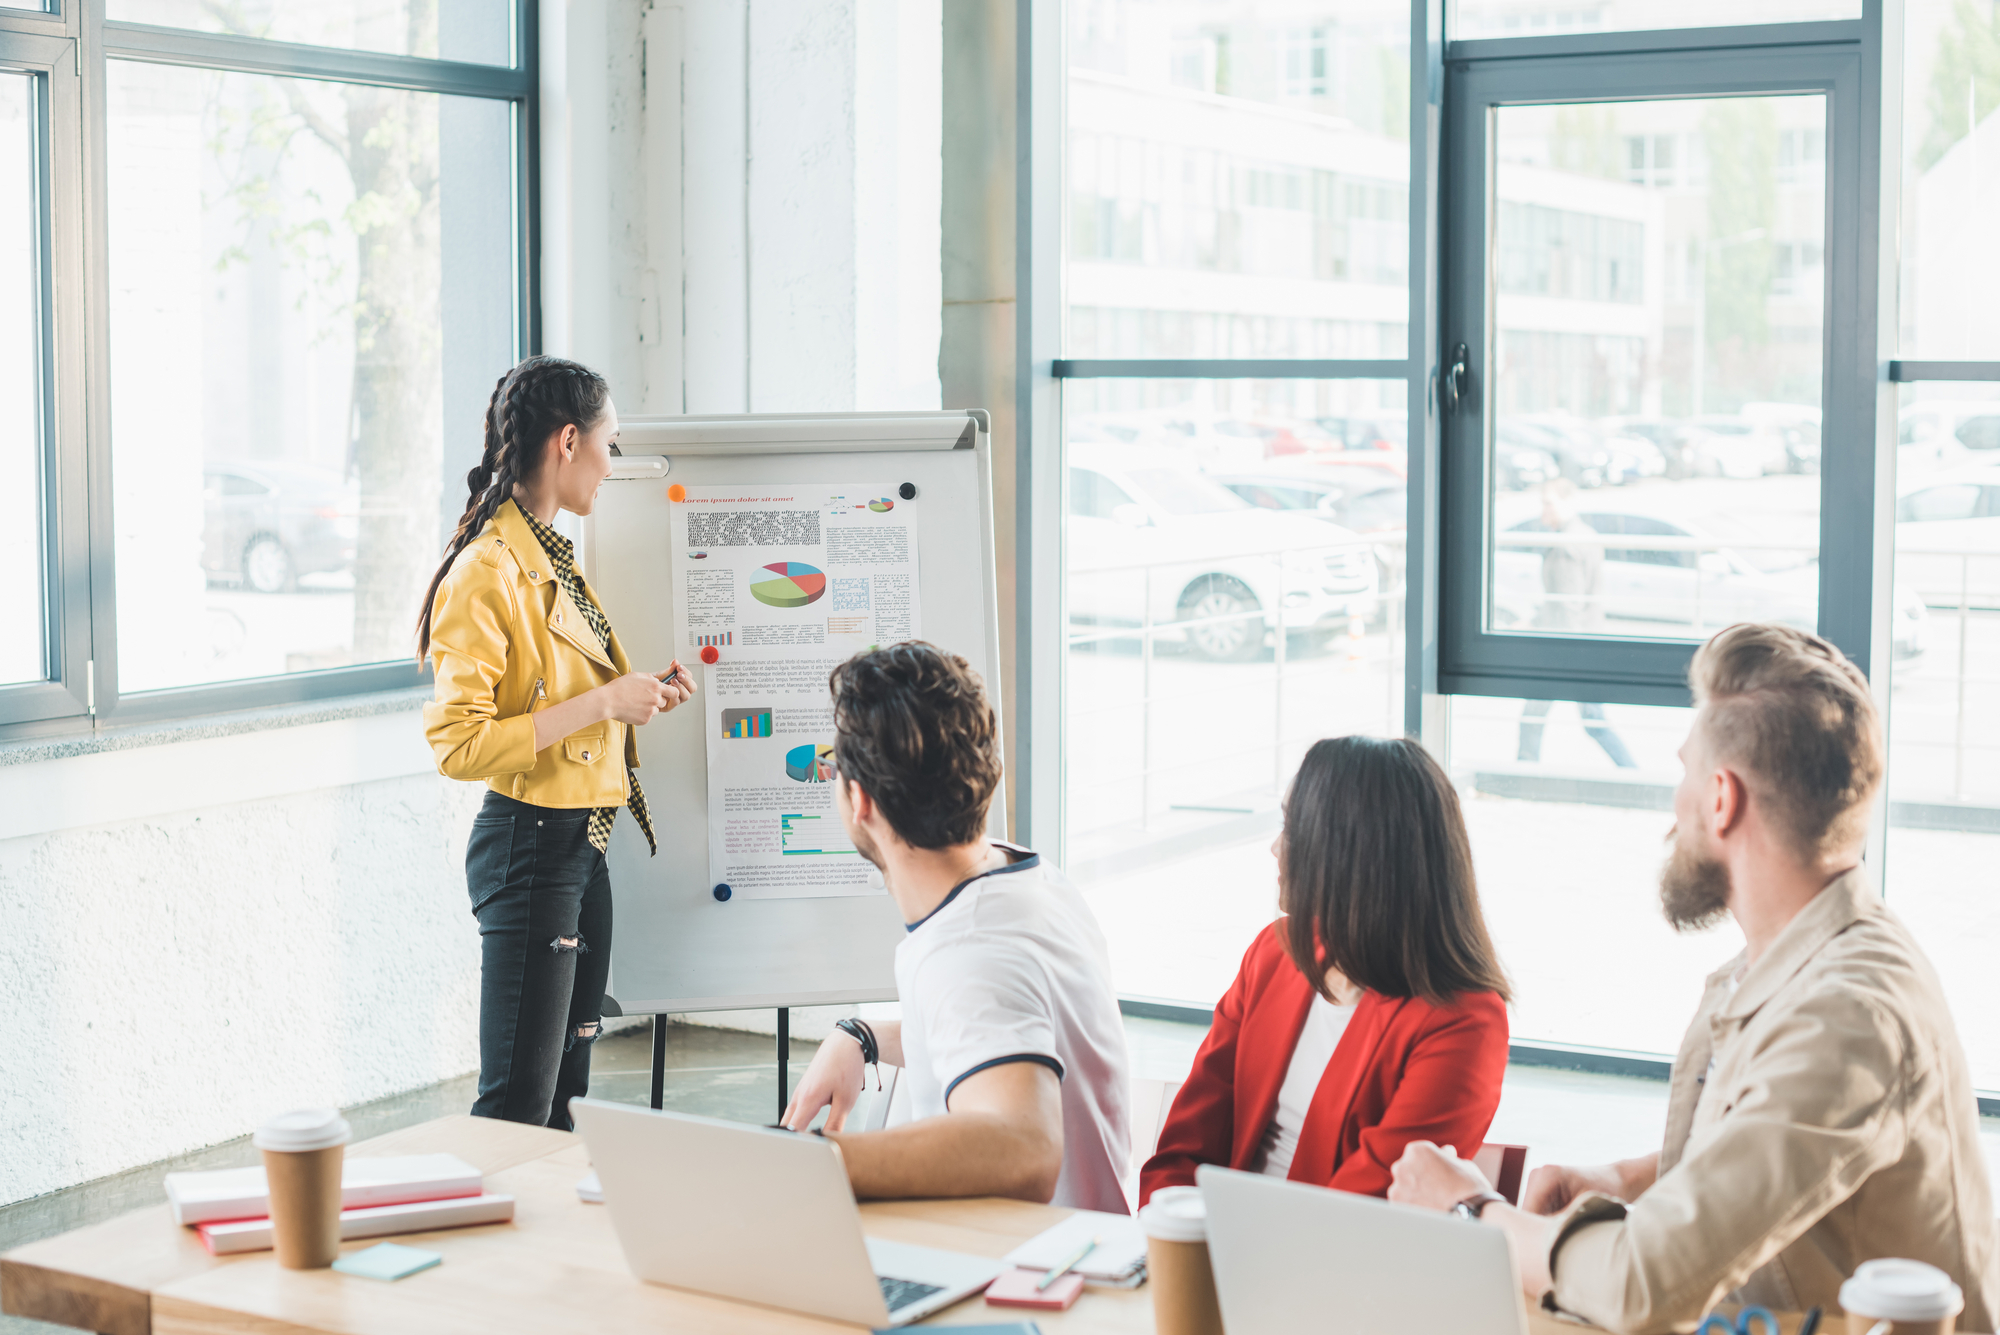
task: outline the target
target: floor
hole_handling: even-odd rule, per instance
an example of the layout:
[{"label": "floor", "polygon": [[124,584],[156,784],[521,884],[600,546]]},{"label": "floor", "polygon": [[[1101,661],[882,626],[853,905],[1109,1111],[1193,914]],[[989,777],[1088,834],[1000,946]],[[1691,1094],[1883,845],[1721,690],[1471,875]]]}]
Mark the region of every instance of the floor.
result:
[{"label": "floor", "polygon": [[[1513,1066],[1489,1140],[1529,1145],[1530,1162],[1599,1162],[1656,1146],[1663,1130],[1667,1087],[1663,1083]],[[750,1122],[770,1122],[778,1112],[775,1052],[771,1037],[676,1023],[668,1031],[663,1100],[666,1108]],[[246,1137],[0,1209],[0,1251],[162,1200],[162,1177],[170,1171],[254,1164],[257,1155]],[[475,1080],[469,1075],[344,1111],[359,1140],[470,1107]],[[1173,1080],[1184,1077],[1204,1031],[1187,1024],[1127,1017],[1127,1034],[1134,1077]],[[594,1055],[593,1096],[644,1104],[649,1094],[650,1034],[644,1026],[604,1038]],[[65,1328],[0,1315],[0,1335],[54,1335]],[[789,1065],[794,1081],[804,1072],[815,1045],[795,1039]],[[2000,1119],[1984,1120],[1988,1161],[2000,1164]]]}]

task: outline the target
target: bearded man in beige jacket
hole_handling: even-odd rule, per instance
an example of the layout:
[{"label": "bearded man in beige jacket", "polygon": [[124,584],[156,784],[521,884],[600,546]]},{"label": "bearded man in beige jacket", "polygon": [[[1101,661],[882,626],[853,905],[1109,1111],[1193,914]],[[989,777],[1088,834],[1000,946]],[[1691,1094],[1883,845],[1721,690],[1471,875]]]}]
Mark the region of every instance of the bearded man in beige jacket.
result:
[{"label": "bearded man in beige jacket", "polygon": [[1482,1223],[1508,1232],[1527,1296],[1627,1335],[1686,1329],[1723,1301],[1837,1311],[1840,1283],[1864,1261],[1887,1256],[1921,1259],[1946,1271],[1965,1291],[1960,1330],[1992,1332],[2000,1299],[1994,1212],[1969,1073],[1939,981],[1909,932],[1878,898],[1860,867],[1868,818],[1884,773],[1882,728],[1863,676],[1827,641],[1783,626],[1740,625],[1720,633],[1696,654],[1689,673],[1698,712],[1681,756],[1685,768],[1661,891],[1664,913],[1678,929],[1697,929],[1733,916],[1747,948],[1712,976],[1674,1064],[1665,1145],[1659,1153],[1598,1167],[1543,1167],[1530,1176],[1518,1210],[1489,1195],[1490,1185],[1449,1147],[1412,1143],[1395,1167],[1390,1199],[1448,1211],[1465,1202]]}]

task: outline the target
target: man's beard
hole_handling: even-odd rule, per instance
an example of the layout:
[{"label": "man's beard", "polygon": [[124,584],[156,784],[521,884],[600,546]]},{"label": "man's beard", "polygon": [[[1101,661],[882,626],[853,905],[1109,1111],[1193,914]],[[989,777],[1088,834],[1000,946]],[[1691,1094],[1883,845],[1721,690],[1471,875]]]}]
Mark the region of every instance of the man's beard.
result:
[{"label": "man's beard", "polygon": [[1660,897],[1662,910],[1667,920],[1678,932],[1701,931],[1718,923],[1727,914],[1731,883],[1728,868],[1722,861],[1702,855],[1679,839],[1677,827],[1667,835],[1671,850],[1660,876]]}]

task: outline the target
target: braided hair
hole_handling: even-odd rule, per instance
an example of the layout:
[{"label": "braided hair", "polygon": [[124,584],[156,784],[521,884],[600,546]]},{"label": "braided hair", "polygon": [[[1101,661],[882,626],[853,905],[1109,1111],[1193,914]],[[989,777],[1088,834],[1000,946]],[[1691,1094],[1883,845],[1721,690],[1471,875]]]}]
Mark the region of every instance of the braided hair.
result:
[{"label": "braided hair", "polygon": [[608,382],[599,374],[575,362],[549,355],[529,357],[501,376],[494,387],[484,418],[484,447],[481,461],[466,474],[469,493],[466,507],[426,593],[417,626],[419,664],[428,657],[433,611],[438,588],[458,556],[513,494],[517,483],[531,479],[542,464],[541,448],[551,435],[570,425],[585,432],[603,417],[609,398]]}]

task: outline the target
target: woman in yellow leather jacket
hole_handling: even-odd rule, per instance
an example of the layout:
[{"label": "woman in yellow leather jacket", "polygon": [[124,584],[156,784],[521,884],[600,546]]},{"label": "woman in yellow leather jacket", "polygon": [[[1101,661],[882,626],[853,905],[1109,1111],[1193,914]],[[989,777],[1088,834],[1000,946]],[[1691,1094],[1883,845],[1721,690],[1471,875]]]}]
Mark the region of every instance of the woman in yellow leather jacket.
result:
[{"label": "woman in yellow leather jacket", "polygon": [[587,516],[610,469],[618,419],[603,377],[572,361],[534,356],[500,377],[487,408],[483,460],[468,474],[468,504],[429,590],[418,625],[419,655],[435,664],[435,699],[423,710],[426,732],[444,776],[488,784],[467,849],[467,883],[482,942],[479,1087],[473,1114],[570,1130],[569,1099],[587,1093],[591,1044],[599,1033],[612,936],[612,900],[604,852],[619,808],[628,808],[651,848],[654,842],[632,729],[689,700],[696,688],[676,660],[661,674],[633,672],[602,608],[576,568],[571,544],[552,527],[559,510]]}]

